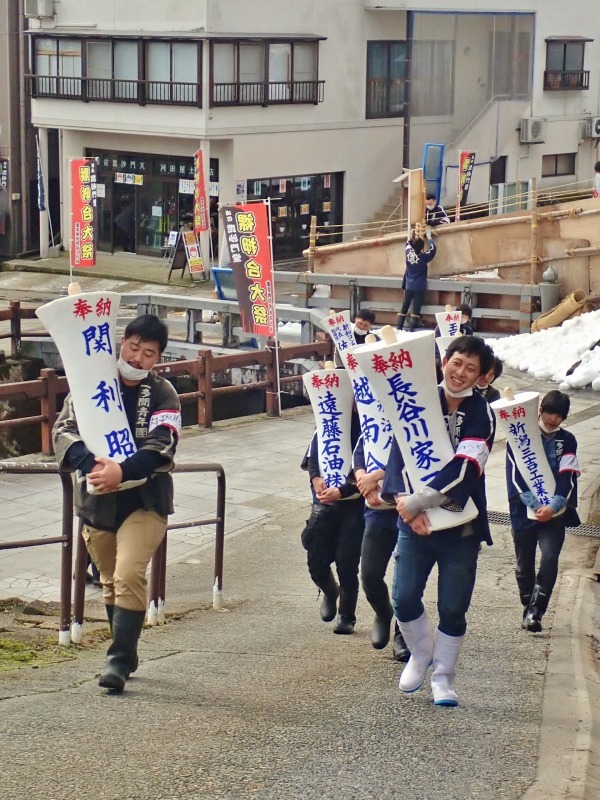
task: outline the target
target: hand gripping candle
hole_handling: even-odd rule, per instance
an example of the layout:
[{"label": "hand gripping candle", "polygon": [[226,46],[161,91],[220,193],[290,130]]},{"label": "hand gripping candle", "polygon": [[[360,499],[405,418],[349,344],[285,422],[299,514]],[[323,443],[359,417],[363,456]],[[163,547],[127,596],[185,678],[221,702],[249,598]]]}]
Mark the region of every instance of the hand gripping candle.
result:
[{"label": "hand gripping candle", "polygon": [[[434,353],[434,336],[432,330],[406,334],[383,328],[381,342],[356,348],[353,353],[383,408],[383,412],[390,423],[404,461],[412,487],[416,491],[422,486],[427,485],[455,455],[442,412],[436,379]],[[441,507],[426,510],[432,531],[459,526],[475,519],[478,511],[471,498],[460,512]]]},{"label": "hand gripping candle", "polygon": [[[57,346],[69,384],[80,434],[86,446],[95,456],[110,458],[119,463],[137,451],[122,401],[118,373],[115,334],[120,295],[113,292],[72,293],[36,309],[36,314],[43,323]],[[128,488],[142,484],[146,479],[122,483],[120,488]],[[93,487],[88,483],[88,491],[93,493]]]},{"label": "hand gripping candle", "polygon": [[[524,392],[514,395],[513,390],[508,387],[505,391],[505,397],[490,404],[500,428],[506,435],[515,459],[516,466],[526,482],[530,490],[542,505],[548,505],[555,493],[556,482],[544,450],[541,431],[538,423],[539,411],[539,392]],[[535,512],[527,507],[527,517],[535,520]]]}]

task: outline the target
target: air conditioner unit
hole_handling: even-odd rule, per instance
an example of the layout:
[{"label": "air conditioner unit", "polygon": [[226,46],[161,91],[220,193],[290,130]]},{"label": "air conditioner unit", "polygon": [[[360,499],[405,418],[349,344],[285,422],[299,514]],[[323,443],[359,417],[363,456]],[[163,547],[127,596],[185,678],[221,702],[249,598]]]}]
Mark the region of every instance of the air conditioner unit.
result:
[{"label": "air conditioner unit", "polygon": [[521,120],[520,135],[520,142],[524,144],[542,143],[545,141],[546,133],[546,120],[542,118],[525,118]]},{"label": "air conditioner unit", "polygon": [[591,139],[596,138],[600,138],[600,117],[594,117],[586,120],[586,127],[585,134],[586,138]]},{"label": "air conditioner unit", "polygon": [[53,18],[55,14],[54,0],[24,0],[24,11],[25,17],[32,18]]}]

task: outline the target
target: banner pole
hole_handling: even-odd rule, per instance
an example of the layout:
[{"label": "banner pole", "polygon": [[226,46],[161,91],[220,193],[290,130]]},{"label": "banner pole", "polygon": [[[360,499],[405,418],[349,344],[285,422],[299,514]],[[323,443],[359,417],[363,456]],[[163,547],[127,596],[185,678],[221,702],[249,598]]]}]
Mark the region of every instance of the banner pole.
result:
[{"label": "banner pole", "polygon": [[461,188],[460,179],[461,181],[461,155],[462,151],[460,149],[458,152],[458,184],[457,199],[455,213],[455,220],[457,223],[460,219]]},{"label": "banner pole", "polygon": [[273,282],[273,296],[274,322],[275,362],[277,403],[278,411],[277,416],[281,416],[281,396],[280,373],[279,348],[278,326],[276,308],[275,283],[275,274],[273,252],[272,219],[271,218],[271,198],[267,198],[264,202],[266,206],[269,229],[269,240],[271,259]]}]

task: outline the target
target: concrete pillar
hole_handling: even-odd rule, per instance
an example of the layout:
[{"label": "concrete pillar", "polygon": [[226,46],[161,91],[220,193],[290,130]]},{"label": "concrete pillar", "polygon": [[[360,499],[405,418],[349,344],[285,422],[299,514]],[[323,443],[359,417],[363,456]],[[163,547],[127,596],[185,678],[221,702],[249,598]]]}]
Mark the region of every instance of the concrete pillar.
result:
[{"label": "concrete pillar", "polygon": [[49,202],[47,177],[48,175],[48,133],[46,128],[38,128],[39,154],[42,173],[44,179],[45,195],[45,210],[39,210],[39,228],[40,250],[40,258],[49,258],[50,236],[48,204]]}]

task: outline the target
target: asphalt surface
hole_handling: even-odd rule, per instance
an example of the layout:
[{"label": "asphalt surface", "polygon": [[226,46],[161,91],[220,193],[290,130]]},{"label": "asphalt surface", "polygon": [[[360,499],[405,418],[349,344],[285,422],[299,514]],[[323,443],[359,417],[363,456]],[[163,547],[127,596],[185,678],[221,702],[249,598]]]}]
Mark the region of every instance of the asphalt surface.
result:
[{"label": "asphalt surface", "polygon": [[[598,707],[598,585],[590,579],[598,539],[568,535],[561,561],[561,573],[541,635],[522,632],[510,532],[506,525],[493,525],[494,546],[482,550],[466,642],[458,664],[457,685],[461,706],[455,709],[433,707],[428,686],[408,697],[396,688],[400,667],[392,661],[390,648],[380,653],[370,647],[371,612],[361,594],[355,635],[337,637],[319,618],[317,593],[308,576],[299,536],[309,509],[307,479],[297,466],[313,426],[310,411],[289,413],[282,419],[255,419],[185,436],[179,447],[179,460],[222,462],[228,477],[228,532],[225,551],[224,612],[212,611],[212,544],[205,535],[194,547],[176,538],[167,568],[167,610],[181,611],[164,626],[144,630],[140,647],[140,667],[122,696],[111,696],[96,685],[105,650],[74,651],[75,659],[42,669],[25,668],[0,675],[0,800],[213,800],[331,800],[412,799],[417,800],[550,800],[600,797],[597,733]],[[131,283],[120,276],[84,278],[84,288],[120,286]],[[37,276],[25,290],[45,294],[62,276]],[[1,275],[0,292],[24,287],[15,276]],[[488,480],[500,498],[501,469],[494,464]],[[435,574],[425,600],[435,622]],[[590,409],[596,401],[583,393],[574,411]],[[596,464],[594,424],[590,424],[589,459]],[[588,474],[588,505],[597,478]],[[180,502],[193,493],[185,483]],[[97,609],[97,593],[87,605]]]}]

